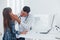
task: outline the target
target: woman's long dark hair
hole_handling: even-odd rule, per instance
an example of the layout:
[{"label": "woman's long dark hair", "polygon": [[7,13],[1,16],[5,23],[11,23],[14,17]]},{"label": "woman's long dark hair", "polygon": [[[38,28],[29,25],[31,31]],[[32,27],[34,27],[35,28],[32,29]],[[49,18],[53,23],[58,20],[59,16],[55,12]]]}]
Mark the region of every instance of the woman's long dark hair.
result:
[{"label": "woman's long dark hair", "polygon": [[11,29],[10,26],[10,21],[12,20],[10,14],[12,11],[12,9],[8,7],[6,8],[4,8],[3,11],[3,19],[4,27],[4,31],[5,31],[7,27]]}]

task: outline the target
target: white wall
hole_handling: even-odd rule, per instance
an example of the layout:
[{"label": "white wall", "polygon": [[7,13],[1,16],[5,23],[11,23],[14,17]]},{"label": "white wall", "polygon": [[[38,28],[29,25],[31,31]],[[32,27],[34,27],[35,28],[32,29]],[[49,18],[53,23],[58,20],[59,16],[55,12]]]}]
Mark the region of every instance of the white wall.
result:
[{"label": "white wall", "polygon": [[[58,26],[60,26],[60,0],[24,0],[24,5],[27,5],[31,7],[31,14],[34,15],[39,14],[37,15],[44,14],[48,14],[52,15],[55,14],[55,18],[56,16],[54,23],[55,24]],[[57,16],[57,14],[58,14],[58,15]],[[51,18],[50,17],[50,19],[51,19]],[[51,21],[50,20],[50,22],[51,22]]]}]

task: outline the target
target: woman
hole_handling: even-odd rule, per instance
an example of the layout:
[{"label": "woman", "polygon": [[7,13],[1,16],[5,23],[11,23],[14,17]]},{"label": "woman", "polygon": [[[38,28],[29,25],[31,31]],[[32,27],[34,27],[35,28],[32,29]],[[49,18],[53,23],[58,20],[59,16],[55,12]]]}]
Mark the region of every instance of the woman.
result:
[{"label": "woman", "polygon": [[4,31],[3,40],[16,40],[16,36],[15,25],[14,21],[17,21],[20,25],[20,20],[17,16],[12,13],[12,9],[8,7],[6,8],[4,8],[3,13],[3,17],[4,27]]}]

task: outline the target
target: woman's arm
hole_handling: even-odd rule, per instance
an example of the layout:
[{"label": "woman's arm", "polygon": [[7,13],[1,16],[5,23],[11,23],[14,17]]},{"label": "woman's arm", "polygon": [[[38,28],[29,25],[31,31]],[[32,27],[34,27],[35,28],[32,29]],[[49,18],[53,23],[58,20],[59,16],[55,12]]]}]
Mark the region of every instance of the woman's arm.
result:
[{"label": "woman's arm", "polygon": [[12,13],[10,13],[11,18],[16,21],[20,24],[21,20],[19,19],[17,15],[15,15]]}]

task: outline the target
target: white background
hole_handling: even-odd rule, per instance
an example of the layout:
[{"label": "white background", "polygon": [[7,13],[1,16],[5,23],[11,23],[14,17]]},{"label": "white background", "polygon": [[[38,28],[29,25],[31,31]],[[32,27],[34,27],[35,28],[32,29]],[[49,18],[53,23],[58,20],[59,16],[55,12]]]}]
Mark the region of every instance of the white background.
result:
[{"label": "white background", "polygon": [[[52,15],[55,14],[55,21],[54,21],[54,27],[56,25],[60,27],[60,0],[22,0],[20,1],[20,0],[17,0],[17,1],[16,0],[0,0],[0,32],[2,32],[3,35],[3,17],[2,17],[2,12],[4,7],[4,8],[8,6],[8,7],[11,7],[13,9],[14,14],[16,14],[19,13],[24,5],[27,5],[31,7],[31,13],[32,15],[41,15],[42,14],[42,15]],[[50,18],[48,19],[49,20],[49,24],[51,24],[51,20],[49,20],[49,19],[52,19]],[[1,40],[1,38],[0,39]],[[20,11],[19,10],[20,10]],[[45,21],[46,21],[46,20]],[[0,36],[1,37],[1,36]]]}]

